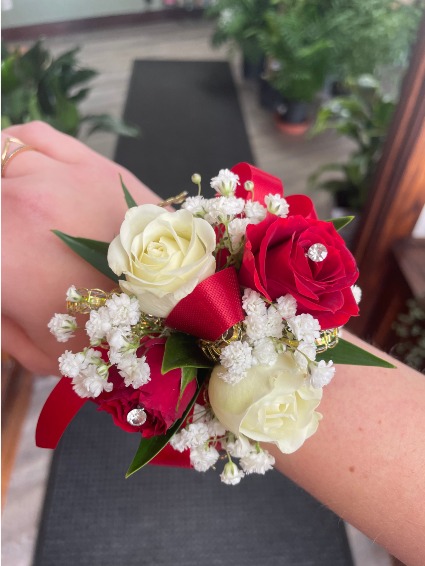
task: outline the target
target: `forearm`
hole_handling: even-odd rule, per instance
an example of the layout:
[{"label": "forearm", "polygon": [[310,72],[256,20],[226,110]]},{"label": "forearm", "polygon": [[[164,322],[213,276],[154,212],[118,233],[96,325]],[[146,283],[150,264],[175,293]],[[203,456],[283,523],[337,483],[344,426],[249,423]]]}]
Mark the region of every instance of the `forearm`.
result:
[{"label": "forearm", "polygon": [[[425,427],[425,377],[397,362],[397,369],[351,366],[338,366],[336,376],[325,392],[319,411],[324,415],[317,434],[307,441],[300,450],[290,455],[283,455],[274,447],[268,447],[276,458],[276,467],[347,521],[357,527],[408,564],[425,565],[425,544],[423,535],[425,531],[425,453],[424,449]],[[347,339],[360,343],[356,338],[345,332]],[[362,343],[362,347],[373,350],[371,346]],[[375,352],[383,358],[382,352]]]}]

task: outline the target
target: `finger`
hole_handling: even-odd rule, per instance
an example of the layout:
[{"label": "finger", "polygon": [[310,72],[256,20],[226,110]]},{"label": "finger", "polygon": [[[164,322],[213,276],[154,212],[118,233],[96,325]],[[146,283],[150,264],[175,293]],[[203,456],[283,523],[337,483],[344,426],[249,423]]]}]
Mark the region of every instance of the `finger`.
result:
[{"label": "finger", "polygon": [[8,317],[2,314],[1,321],[3,342],[1,347],[31,372],[41,375],[58,375],[57,363],[38,347],[34,343],[17,323]]},{"label": "finger", "polygon": [[73,138],[56,130],[44,122],[36,121],[21,125],[11,126],[3,130],[3,134],[15,137],[19,139],[25,144],[32,146],[40,152],[51,158],[67,163],[77,163],[85,159],[87,149],[85,145]]},{"label": "finger", "polygon": [[2,177],[6,179],[17,178],[32,174],[49,166],[52,161],[52,159],[41,153],[29,146],[22,147],[19,142],[12,141],[7,148],[6,142],[9,136],[5,135],[2,131],[1,141],[2,155],[4,150],[6,150],[5,159],[2,159]]}]

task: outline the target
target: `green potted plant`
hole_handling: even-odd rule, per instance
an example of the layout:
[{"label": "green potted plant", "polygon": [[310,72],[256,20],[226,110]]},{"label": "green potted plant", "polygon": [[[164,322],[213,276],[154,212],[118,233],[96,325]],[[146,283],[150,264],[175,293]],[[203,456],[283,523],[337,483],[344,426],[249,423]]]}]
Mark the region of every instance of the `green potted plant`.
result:
[{"label": "green potted plant", "polygon": [[258,78],[263,71],[264,53],[260,39],[265,27],[268,14],[274,14],[281,0],[218,0],[207,9],[207,15],[215,20],[215,28],[212,38],[212,44],[217,47],[227,43],[232,48],[237,47],[242,52],[243,68],[243,74],[245,78]]},{"label": "green potted plant", "polygon": [[2,94],[2,114],[1,118],[2,128],[14,124],[23,123],[33,120],[43,120],[57,129],[75,137],[80,133],[81,125],[86,123],[88,135],[96,131],[101,130],[134,137],[138,132],[137,128],[131,127],[106,114],[85,116],[79,112],[78,106],[88,95],[90,91],[88,84],[97,74],[95,70],[79,66],[77,59],[78,47],[66,52],[55,58],[44,46],[40,39],[27,50],[9,50],[6,45],[2,44],[1,90]]},{"label": "green potted plant", "polygon": [[292,124],[304,124],[305,131],[318,93],[324,90],[326,84],[338,86],[347,93],[347,80],[365,73],[374,74],[390,67],[400,68],[407,62],[410,45],[415,35],[425,1],[419,0],[408,3],[397,0],[336,0],[324,3],[320,0],[280,0],[275,6],[275,10],[266,12],[264,18],[265,24],[258,36],[260,45],[267,56],[266,78],[280,96],[279,113],[286,130]]},{"label": "green potted plant", "polygon": [[[383,93],[377,80],[369,75],[364,75],[348,83],[351,95],[333,98],[323,105],[318,112],[315,123],[311,131],[311,135],[317,135],[327,130],[333,130],[353,141],[356,146],[345,162],[325,164],[309,177],[309,188],[321,188],[331,192],[334,199],[333,217],[354,215],[358,221],[366,201],[373,177],[396,105],[394,100]],[[348,239],[353,238],[356,228],[356,223],[352,223],[346,233]]]},{"label": "green potted plant", "polygon": [[304,131],[307,127],[312,105],[318,92],[322,89],[329,67],[333,45],[332,39],[328,35],[328,28],[320,3],[306,0],[284,0],[280,3],[278,12],[274,14],[267,14],[266,21],[267,25],[260,40],[268,59],[266,78],[281,96],[281,103],[278,112],[280,120],[287,125],[299,124]]}]

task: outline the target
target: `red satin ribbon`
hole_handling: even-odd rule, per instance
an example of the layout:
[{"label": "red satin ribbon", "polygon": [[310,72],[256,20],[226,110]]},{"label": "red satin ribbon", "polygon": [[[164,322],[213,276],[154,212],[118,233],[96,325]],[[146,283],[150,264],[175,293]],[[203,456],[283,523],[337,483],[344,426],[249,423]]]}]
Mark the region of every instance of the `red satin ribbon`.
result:
[{"label": "red satin ribbon", "polygon": [[256,167],[245,162],[241,162],[233,167],[231,171],[239,176],[240,185],[238,185],[235,196],[247,200],[252,200],[252,193],[247,192],[244,188],[244,184],[247,180],[254,182],[254,200],[264,204],[264,198],[269,194],[278,194],[283,197],[283,185],[280,179],[272,175],[261,170]]},{"label": "red satin ribbon", "polygon": [[180,301],[171,312],[165,322],[166,326],[197,337],[212,341],[217,340],[227,329],[244,319],[244,315],[241,305],[240,290],[236,271],[232,266],[212,275],[197,285],[193,292]]},{"label": "red satin ribbon", "polygon": [[88,400],[80,397],[73,391],[71,378],[63,377],[51,392],[43,407],[38,420],[36,431],[36,446],[43,448],[55,448],[67,427],[77,413]]},{"label": "red satin ribbon", "polygon": [[150,461],[150,465],[168,466],[186,468],[191,468],[190,459],[190,451],[186,449],[181,453],[173,449],[169,443]]}]

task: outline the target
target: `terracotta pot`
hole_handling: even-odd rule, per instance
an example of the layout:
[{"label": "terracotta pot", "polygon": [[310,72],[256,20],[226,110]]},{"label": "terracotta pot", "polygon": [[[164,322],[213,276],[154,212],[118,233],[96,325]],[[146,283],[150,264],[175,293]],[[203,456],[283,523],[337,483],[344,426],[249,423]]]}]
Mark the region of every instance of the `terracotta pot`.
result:
[{"label": "terracotta pot", "polygon": [[276,122],[278,129],[282,132],[286,134],[293,135],[301,135],[305,134],[308,130],[312,122],[308,121],[297,123],[292,123],[284,121],[277,113],[276,118]]},{"label": "terracotta pot", "polygon": [[296,135],[301,135],[305,133],[310,126],[310,119],[309,121],[311,106],[308,102],[289,100],[284,100],[282,104],[277,109],[277,124],[280,130],[287,134]]}]

